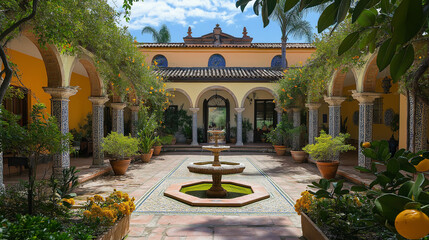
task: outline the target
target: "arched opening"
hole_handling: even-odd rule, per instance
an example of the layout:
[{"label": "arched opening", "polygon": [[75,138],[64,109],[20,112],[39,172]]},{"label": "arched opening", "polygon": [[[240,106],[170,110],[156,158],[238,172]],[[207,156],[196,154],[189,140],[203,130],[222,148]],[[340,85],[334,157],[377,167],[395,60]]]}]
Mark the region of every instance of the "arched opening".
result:
[{"label": "arched opening", "polygon": [[[165,110],[164,115],[164,124],[165,128],[163,130],[164,133],[174,135],[178,143],[183,143],[187,142],[190,143],[192,138],[192,115],[189,109],[193,107],[192,102],[187,92],[182,89],[174,89],[170,88],[165,90],[171,94],[168,98],[170,103],[169,107]],[[186,121],[185,125],[182,121]]]},{"label": "arched opening", "polygon": [[253,142],[258,143],[265,142],[265,134],[275,128],[277,124],[277,113],[275,110],[276,105],[274,104],[275,94],[273,90],[266,88],[260,87],[258,88],[254,88],[248,91],[245,95],[242,100],[241,106],[245,109],[242,114],[243,122],[243,142]]},{"label": "arched opening", "polygon": [[[230,141],[230,105],[229,100],[216,93],[209,98],[204,100],[204,129],[206,133],[209,130],[222,130],[226,133],[223,137],[223,138],[218,141],[221,143],[225,143]],[[215,141],[213,137],[208,135],[207,142],[210,143],[214,143]]]},{"label": "arched opening", "polygon": [[214,54],[210,56],[208,63],[208,67],[210,67],[221,68],[226,66],[226,62],[224,57],[222,55],[218,54]]}]

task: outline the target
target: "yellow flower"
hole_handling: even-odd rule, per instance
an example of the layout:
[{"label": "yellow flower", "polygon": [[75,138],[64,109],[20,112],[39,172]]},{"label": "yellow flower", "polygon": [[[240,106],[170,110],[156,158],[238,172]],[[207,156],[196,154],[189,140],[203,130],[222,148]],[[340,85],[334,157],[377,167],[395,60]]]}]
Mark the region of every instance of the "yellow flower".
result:
[{"label": "yellow flower", "polygon": [[98,195],[94,195],[95,202],[96,201],[100,202],[105,200],[104,199],[102,196],[101,196],[97,194]]},{"label": "yellow flower", "polygon": [[154,65],[156,66],[158,64],[157,61],[154,61]]},{"label": "yellow flower", "polygon": [[165,82],[163,85],[164,89],[166,86]]},{"label": "yellow flower", "polygon": [[151,87],[150,86],[150,90],[153,90],[155,88]]},{"label": "yellow flower", "polygon": [[150,94],[152,94],[151,90],[149,93]]}]

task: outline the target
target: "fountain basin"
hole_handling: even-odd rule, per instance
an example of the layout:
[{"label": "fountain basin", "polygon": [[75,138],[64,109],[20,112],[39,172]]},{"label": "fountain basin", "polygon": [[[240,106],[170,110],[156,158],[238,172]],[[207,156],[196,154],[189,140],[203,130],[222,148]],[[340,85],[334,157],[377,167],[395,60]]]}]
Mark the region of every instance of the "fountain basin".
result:
[{"label": "fountain basin", "polygon": [[[227,183],[225,184],[221,184],[222,188],[223,188],[227,191],[227,195],[223,198],[227,199],[231,199],[251,194],[253,193],[252,189],[250,187],[236,184]],[[188,194],[196,197],[203,198],[211,198],[205,193],[211,188],[212,184],[210,183],[201,183],[192,185],[180,188],[180,192]]]},{"label": "fountain basin", "polygon": [[207,161],[203,162],[193,162],[191,163],[187,166],[190,172],[196,173],[209,174],[219,174],[224,175],[231,174],[242,173],[245,168],[244,164],[240,163],[230,162],[224,161],[220,161],[221,166],[213,166],[214,161]]},{"label": "fountain basin", "polygon": [[186,193],[181,192],[182,189],[188,187],[193,186],[199,184],[211,184],[213,181],[205,180],[197,180],[185,183],[179,183],[171,185],[164,193],[164,195],[182,202],[188,204],[192,206],[225,207],[239,207],[247,205],[270,197],[269,193],[261,185],[255,184],[251,184],[239,181],[222,181],[222,185],[226,184],[230,184],[243,187],[250,188],[253,193],[246,195],[229,199],[225,198],[202,198],[190,195]]}]

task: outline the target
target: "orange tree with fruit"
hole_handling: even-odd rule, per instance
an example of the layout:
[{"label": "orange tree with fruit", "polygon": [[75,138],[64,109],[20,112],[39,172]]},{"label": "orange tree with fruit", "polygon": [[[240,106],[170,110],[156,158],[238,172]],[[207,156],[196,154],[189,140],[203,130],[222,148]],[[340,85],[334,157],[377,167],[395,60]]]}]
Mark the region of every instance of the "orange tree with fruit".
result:
[{"label": "orange tree with fruit", "polygon": [[318,182],[313,182],[309,187],[317,189],[317,191],[309,191],[304,193],[295,206],[297,212],[304,212],[317,224],[330,239],[342,239],[346,238],[361,239],[429,239],[429,178],[423,173],[429,171],[429,151],[423,151],[416,153],[401,149],[392,155],[389,150],[389,146],[387,141],[362,142],[363,154],[373,160],[370,169],[355,167],[359,171],[374,175],[375,179],[370,184],[353,186],[349,190],[343,188],[343,182],[323,179]]}]

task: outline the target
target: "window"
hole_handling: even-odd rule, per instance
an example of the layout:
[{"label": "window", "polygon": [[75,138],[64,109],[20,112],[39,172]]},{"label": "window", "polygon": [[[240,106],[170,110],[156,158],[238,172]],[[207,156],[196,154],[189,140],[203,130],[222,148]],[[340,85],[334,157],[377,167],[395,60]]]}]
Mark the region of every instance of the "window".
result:
[{"label": "window", "polygon": [[28,90],[24,88],[20,87],[12,86],[16,89],[19,89],[23,94],[23,98],[14,97],[10,98],[5,98],[3,101],[3,106],[5,106],[5,109],[10,112],[21,117],[19,121],[19,125],[23,126],[27,125],[28,121]]},{"label": "window", "polygon": [[157,64],[155,64],[159,67],[168,67],[168,62],[165,56],[161,55],[157,55],[152,59],[152,64],[154,64],[155,60]]},{"label": "window", "polygon": [[274,68],[279,68],[283,65],[281,65],[282,56],[281,55],[277,55],[274,57],[273,58],[271,62],[271,67]]},{"label": "window", "polygon": [[219,68],[227,66],[226,65],[226,63],[224,57],[219,54],[213,54],[209,59],[208,63],[208,67],[215,67]]},{"label": "window", "polygon": [[267,133],[275,127],[277,123],[277,114],[275,110],[275,103],[273,103],[273,99],[268,100],[255,100],[255,105],[254,128],[254,142],[259,142],[264,141],[266,132]]},{"label": "window", "polygon": [[383,122],[383,98],[376,98],[374,102],[373,113],[373,124],[382,124]]}]

